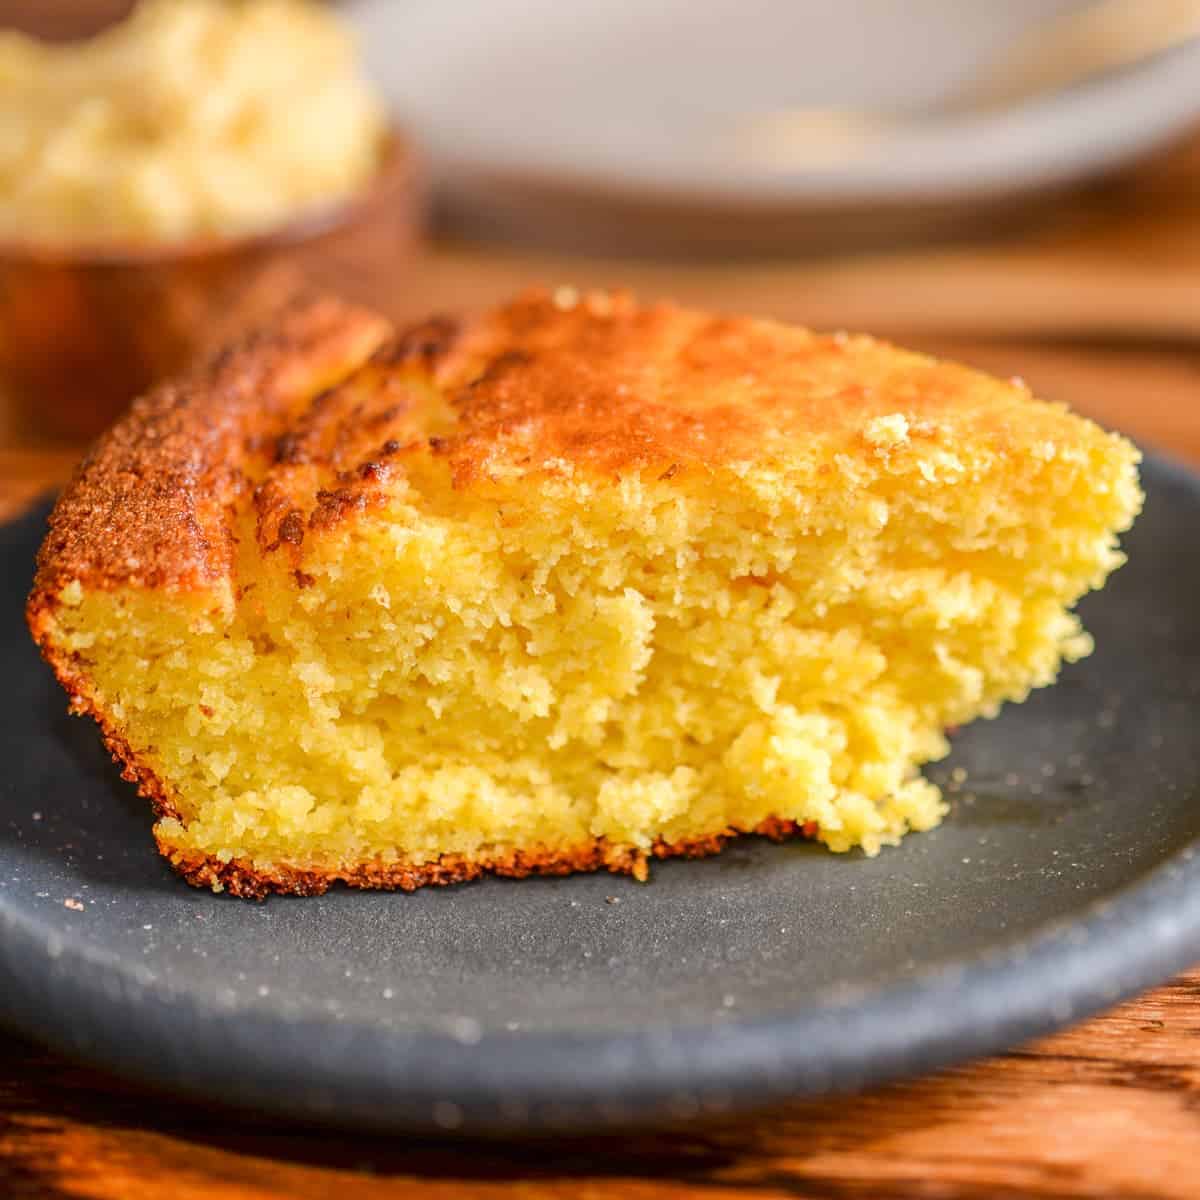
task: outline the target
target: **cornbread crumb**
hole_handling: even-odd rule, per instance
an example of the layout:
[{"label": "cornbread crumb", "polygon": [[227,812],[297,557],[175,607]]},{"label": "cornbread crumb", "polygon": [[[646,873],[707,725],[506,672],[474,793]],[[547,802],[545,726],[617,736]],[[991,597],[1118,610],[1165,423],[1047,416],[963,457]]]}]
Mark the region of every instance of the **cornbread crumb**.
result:
[{"label": "cornbread crumb", "polygon": [[833,850],[871,853],[941,821],[947,804],[919,767],[946,754],[945,731],[1022,698],[1092,646],[1071,607],[1122,561],[1116,539],[1140,506],[1136,450],[1126,441],[1008,384],[862,337],[836,339],[777,324],[635,303],[623,293],[561,294],[532,293],[468,326],[437,319],[393,335],[373,316],[319,301],[143,401],[100,443],[55,509],[28,612],[33,632],[79,709],[98,716],[113,751],[156,804],[161,852],[192,882],[241,895],[321,891],[338,878],[359,886],[408,888],[478,876],[607,868],[645,879],[652,858],[712,853],[737,832],[814,836]]},{"label": "cornbread crumb", "polygon": [[909,424],[905,416],[899,412],[888,415],[877,417],[871,420],[866,427],[865,434],[866,439],[875,446],[890,447],[907,441],[909,432]]}]

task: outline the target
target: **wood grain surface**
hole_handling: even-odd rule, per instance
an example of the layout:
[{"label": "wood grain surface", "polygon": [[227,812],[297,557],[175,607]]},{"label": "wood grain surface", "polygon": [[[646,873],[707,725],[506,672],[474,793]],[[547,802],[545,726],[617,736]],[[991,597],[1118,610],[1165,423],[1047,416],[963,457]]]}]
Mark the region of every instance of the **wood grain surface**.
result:
[{"label": "wood grain surface", "polygon": [[[152,1095],[109,1076],[76,1066],[17,1039],[0,1036],[0,1198],[84,1197],[99,1200],[387,1200],[392,1197],[481,1200],[812,1197],[833,1200],[982,1200],[997,1197],[1193,1200],[1200,1196],[1200,973],[1200,968],[1102,1017],[1003,1056],[857,1097],[795,1104],[713,1126],[605,1140],[474,1146],[303,1131]],[[711,305],[799,318],[820,326],[870,328],[1002,374],[1020,374],[1042,395],[1065,401],[1149,445],[1200,464],[1200,143],[1199,139],[1097,193],[1019,242],[819,263],[707,266],[632,264],[443,245],[428,253],[405,282],[415,309],[477,306],[531,280],[633,284],[647,294],[667,293]],[[80,449],[38,437],[0,403],[0,515],[11,515],[67,474]]]},{"label": "wood grain surface", "polygon": [[1193,972],[1106,1016],[1040,1043],[962,1069],[848,1098],[792,1104],[755,1116],[675,1132],[535,1145],[472,1145],[306,1131],[160,1099],[11,1039],[0,1043],[0,1193],[9,1198],[86,1197],[101,1200],[372,1200],[419,1196],[424,1200],[624,1200],[720,1197],[724,1200],[809,1197],[825,1200],[982,1200],[993,1197],[1196,1200],[1200,1173],[1200,972]]}]

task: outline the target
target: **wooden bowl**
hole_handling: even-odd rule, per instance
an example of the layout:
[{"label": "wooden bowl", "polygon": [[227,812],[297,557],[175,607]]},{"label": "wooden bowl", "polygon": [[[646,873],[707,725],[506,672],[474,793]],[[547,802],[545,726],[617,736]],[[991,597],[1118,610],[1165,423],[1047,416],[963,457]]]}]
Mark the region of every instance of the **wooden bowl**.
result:
[{"label": "wooden bowl", "polygon": [[414,250],[421,223],[421,191],[412,151],[398,135],[391,135],[378,175],[364,192],[349,201],[302,218],[275,231],[236,238],[209,238],[159,246],[119,243],[82,247],[0,245],[0,384],[41,431],[75,438],[89,437],[105,428],[133,397],[284,303],[294,293],[309,286],[331,291],[388,313],[397,313],[402,297],[401,275]]}]

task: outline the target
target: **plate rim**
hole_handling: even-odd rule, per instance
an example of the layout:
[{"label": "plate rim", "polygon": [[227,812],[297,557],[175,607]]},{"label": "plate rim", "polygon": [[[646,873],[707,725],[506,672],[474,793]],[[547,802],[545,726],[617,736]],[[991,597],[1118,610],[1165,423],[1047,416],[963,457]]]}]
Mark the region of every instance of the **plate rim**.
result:
[{"label": "plate rim", "polygon": [[[640,1127],[759,1107],[773,1101],[854,1091],[1010,1047],[1109,1007],[1193,964],[1200,956],[1200,838],[1183,845],[1138,880],[1027,933],[891,984],[831,991],[789,1013],[713,1025],[665,1026],[617,1033],[475,1031],[457,1039],[446,1033],[384,1031],[370,1024],[223,1006],[217,1001],[143,976],[118,956],[65,936],[0,893],[0,1024],[77,1058],[145,1084],[196,1099],[343,1128],[442,1135],[546,1134]],[[1142,474],[1168,491],[1181,490],[1200,506],[1200,473],[1157,452],[1145,456]],[[0,554],[12,537],[42,516],[39,509],[4,528]]]},{"label": "plate rim", "polygon": [[[903,129],[880,146],[880,156],[868,154],[831,166],[782,168],[716,157],[663,162],[653,151],[596,152],[586,140],[531,147],[529,130],[521,125],[502,134],[490,128],[486,138],[463,122],[461,112],[447,113],[418,76],[395,78],[370,51],[394,37],[402,22],[386,5],[349,4],[348,17],[366,39],[369,66],[390,107],[412,127],[441,182],[451,189],[515,183],[534,191],[565,189],[590,191],[604,198],[655,205],[691,204],[752,213],[773,209],[855,205],[908,207],[938,200],[970,203],[986,197],[1052,189],[1099,174],[1165,144],[1196,120],[1200,97],[1196,79],[1200,43],[1185,42],[1089,80],[991,113]],[[402,19],[407,44],[443,47],[459,44],[469,17],[434,0],[422,0],[406,8]],[[506,0],[512,21],[533,19],[530,0]]]}]

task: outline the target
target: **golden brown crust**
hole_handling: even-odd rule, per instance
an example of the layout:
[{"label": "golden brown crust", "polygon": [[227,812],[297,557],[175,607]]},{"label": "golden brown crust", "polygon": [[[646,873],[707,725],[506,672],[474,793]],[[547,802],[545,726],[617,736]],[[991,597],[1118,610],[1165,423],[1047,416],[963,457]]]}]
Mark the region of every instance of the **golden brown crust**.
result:
[{"label": "golden brown crust", "polygon": [[263,869],[243,860],[220,861],[214,857],[175,850],[159,838],[159,850],[190,885],[228,892],[240,898],[261,899],[271,893],[304,896],[320,895],[339,882],[355,888],[412,891],[424,886],[442,886],[471,881],[490,874],[504,877],[559,876],[605,869],[615,874],[627,874],[644,881],[647,876],[647,858],[698,858],[719,853],[730,839],[747,832],[781,841],[797,836],[816,837],[816,826],[771,817],[751,831],[730,829],[702,838],[668,844],[658,841],[648,854],[630,846],[614,846],[600,839],[565,852],[534,849],[479,856],[446,855],[427,863],[369,863],[328,870],[294,868],[281,865]]},{"label": "golden brown crust", "polygon": [[55,507],[38,560],[33,600],[42,605],[66,582],[78,578],[88,586],[201,587],[228,573],[232,557],[230,513],[280,433],[289,427],[314,390],[334,381],[372,352],[389,332],[386,322],[372,314],[325,298],[296,301],[282,313],[270,331],[253,332],[179,381],[166,383],[136,401],[130,411],[87,454]]},{"label": "golden brown crust", "polygon": [[935,436],[937,419],[949,416],[962,429],[1005,439],[1044,419],[1059,427],[1063,417],[1049,406],[1031,406],[1025,389],[863,336],[825,335],[774,321],[714,314],[665,303],[639,305],[627,292],[577,294],[563,288],[554,294],[533,290],[478,322],[436,368],[437,383],[449,393],[456,414],[453,428],[432,445],[461,485],[486,476],[497,464],[542,470],[560,462],[612,475],[633,471],[708,470],[732,463],[787,460],[805,438],[829,438],[849,452],[863,453],[862,431],[870,419],[902,411],[920,436]]},{"label": "golden brown crust", "polygon": [[386,321],[330,299],[294,304],[269,331],[251,335],[180,382],[163,385],[140,401],[90,452],[56,507],[40,557],[34,601],[75,577],[88,586],[201,587],[230,572],[233,514],[253,505],[259,553],[291,552],[387,500],[416,461],[442,463],[458,488],[480,485],[495,476],[580,469],[612,475],[646,471],[665,483],[730,463],[784,460],[807,438],[830,439],[843,454],[874,453],[861,439],[871,418],[902,413],[914,444],[953,440],[967,432],[1013,447],[1064,434],[1065,415],[1052,406],[1032,403],[1021,388],[865,338],[823,336],[775,322],[717,316],[664,304],[640,306],[623,293],[576,296],[534,290],[469,325],[437,317],[390,337]]},{"label": "golden brown crust", "polygon": [[1052,406],[1032,403],[1024,388],[863,337],[823,336],[777,322],[717,316],[664,304],[640,306],[626,293],[567,295],[534,290],[465,327],[440,319],[408,330],[296,418],[256,494],[260,553],[298,547],[381,503],[417,463],[440,462],[458,489],[485,486],[495,478],[579,470],[614,477],[633,472],[667,482],[737,463],[787,462],[808,439],[826,439],[828,454],[875,455],[863,432],[873,418],[901,413],[914,445],[934,449],[969,434],[1006,450],[1064,434],[1064,414]]}]

